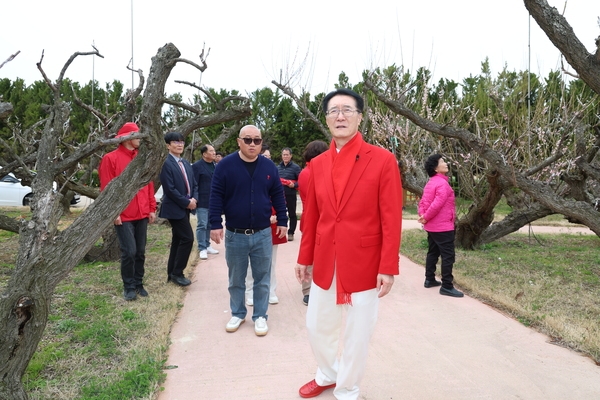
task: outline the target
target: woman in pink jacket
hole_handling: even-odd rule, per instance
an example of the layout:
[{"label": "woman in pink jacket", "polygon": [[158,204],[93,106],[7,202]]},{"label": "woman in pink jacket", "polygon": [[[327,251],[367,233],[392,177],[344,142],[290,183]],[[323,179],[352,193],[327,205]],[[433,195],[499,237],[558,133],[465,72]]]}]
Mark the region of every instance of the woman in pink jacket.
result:
[{"label": "woman in pink jacket", "polygon": [[[428,234],[428,251],[425,266],[425,277],[424,288],[441,286],[439,294],[454,297],[464,297],[463,293],[454,288],[452,271],[455,260],[455,197],[454,192],[449,183],[448,166],[440,154],[434,154],[425,161],[425,170],[430,178],[424,188],[422,197],[418,207],[419,222],[423,224]],[[437,260],[441,256],[442,260],[441,265],[442,281],[436,281],[435,276]]]}]

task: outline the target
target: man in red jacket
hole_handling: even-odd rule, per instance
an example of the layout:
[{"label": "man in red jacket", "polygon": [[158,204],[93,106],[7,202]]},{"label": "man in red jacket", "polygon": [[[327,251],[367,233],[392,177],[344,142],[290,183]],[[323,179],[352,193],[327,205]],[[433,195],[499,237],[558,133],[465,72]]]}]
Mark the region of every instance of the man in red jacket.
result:
[{"label": "man in red jacket", "polygon": [[[299,282],[309,281],[308,265],[313,265],[313,279],[307,313],[307,332],[318,366],[315,378],[299,389],[300,397],[308,398],[317,396],[327,389],[333,388],[336,399],[359,399],[359,383],[364,374],[370,338],[376,324],[379,299],[389,293],[399,269],[402,197],[401,181],[397,162],[393,154],[386,150],[366,143],[358,130],[364,105],[363,98],[349,89],[339,89],[326,95],[322,102],[328,126],[333,138],[330,149],[312,160],[305,207],[302,218],[302,235],[296,275]],[[338,341],[343,329],[343,351],[338,359]],[[343,324],[344,311],[347,319]]]},{"label": "man in red jacket", "polygon": [[[156,218],[156,205],[153,182],[151,182],[138,192],[129,204],[115,220],[114,223],[121,251],[121,274],[124,286],[124,298],[128,301],[135,300],[138,295],[145,297],[149,295],[143,286],[147,225],[154,222]],[[102,158],[99,169],[100,190],[104,190],[110,181],[122,173],[137,154],[141,139],[132,139],[120,143],[117,149],[107,154]],[[121,127],[116,137],[120,137],[135,133],[140,130],[134,122],[128,122]]]}]

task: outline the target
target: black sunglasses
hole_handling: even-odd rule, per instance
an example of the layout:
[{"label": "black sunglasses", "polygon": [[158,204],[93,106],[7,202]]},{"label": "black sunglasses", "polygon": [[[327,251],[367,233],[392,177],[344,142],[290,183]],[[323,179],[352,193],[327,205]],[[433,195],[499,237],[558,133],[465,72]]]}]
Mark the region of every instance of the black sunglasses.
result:
[{"label": "black sunglasses", "polygon": [[244,141],[243,142],[247,145],[251,145],[249,144],[253,143],[256,145],[260,145],[262,142],[262,138],[253,138],[255,139],[249,138],[238,138]]}]

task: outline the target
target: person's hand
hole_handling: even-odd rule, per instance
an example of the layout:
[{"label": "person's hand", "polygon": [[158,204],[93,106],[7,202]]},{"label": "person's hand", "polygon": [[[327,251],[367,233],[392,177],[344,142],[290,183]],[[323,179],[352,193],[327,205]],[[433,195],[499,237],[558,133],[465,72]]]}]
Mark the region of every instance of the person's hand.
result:
[{"label": "person's hand", "polygon": [[270,218],[270,222],[271,224],[275,224],[277,221],[277,217],[276,215],[272,215]]},{"label": "person's hand", "polygon": [[304,282],[310,282],[311,278],[311,274],[308,271],[308,266],[306,265],[297,264],[295,268],[295,274],[298,281],[301,285]]},{"label": "person's hand", "polygon": [[292,180],[287,186],[291,188],[294,188],[295,186],[295,184]]},{"label": "person's hand", "polygon": [[221,244],[220,243],[223,238],[223,229],[217,229],[215,230],[211,230],[210,233],[210,239],[217,244]]},{"label": "person's hand", "polygon": [[120,216],[118,216],[114,221],[114,225],[118,225],[118,226],[122,225],[122,222]]},{"label": "person's hand", "polygon": [[417,221],[422,224],[425,224],[427,221],[421,216],[420,215]]},{"label": "person's hand", "polygon": [[285,226],[277,226],[277,229],[276,234],[279,239],[280,237],[280,239],[285,237],[287,233],[288,228]]},{"label": "person's hand", "polygon": [[151,224],[155,222],[156,220],[156,214],[155,212],[151,212],[149,215],[149,223]]},{"label": "person's hand", "polygon": [[192,198],[191,197],[190,202],[187,207],[187,209],[193,210],[196,209],[197,204],[196,199]]},{"label": "person's hand", "polygon": [[378,297],[380,298],[388,294],[390,291],[394,282],[394,276],[392,275],[378,274],[377,277],[377,286],[376,288],[379,293],[378,292]]}]

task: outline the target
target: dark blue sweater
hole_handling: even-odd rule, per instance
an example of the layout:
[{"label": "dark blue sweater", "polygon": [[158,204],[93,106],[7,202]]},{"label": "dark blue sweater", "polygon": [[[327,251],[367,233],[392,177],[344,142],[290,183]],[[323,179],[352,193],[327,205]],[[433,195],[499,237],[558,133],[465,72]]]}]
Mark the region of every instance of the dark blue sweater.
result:
[{"label": "dark blue sweater", "polygon": [[214,174],[215,164],[204,161],[204,159],[201,159],[192,165],[193,172],[197,182],[198,191],[197,208],[208,208],[209,203],[211,182],[213,174]]},{"label": "dark blue sweater", "polygon": [[221,215],[225,214],[226,224],[229,228],[248,229],[262,229],[270,226],[271,206],[276,210],[277,226],[287,226],[288,219],[283,189],[276,166],[272,161],[263,157],[258,157],[256,168],[251,178],[245,164],[237,152],[227,156],[217,164],[212,181],[209,205],[209,221],[211,229],[223,229]]}]

